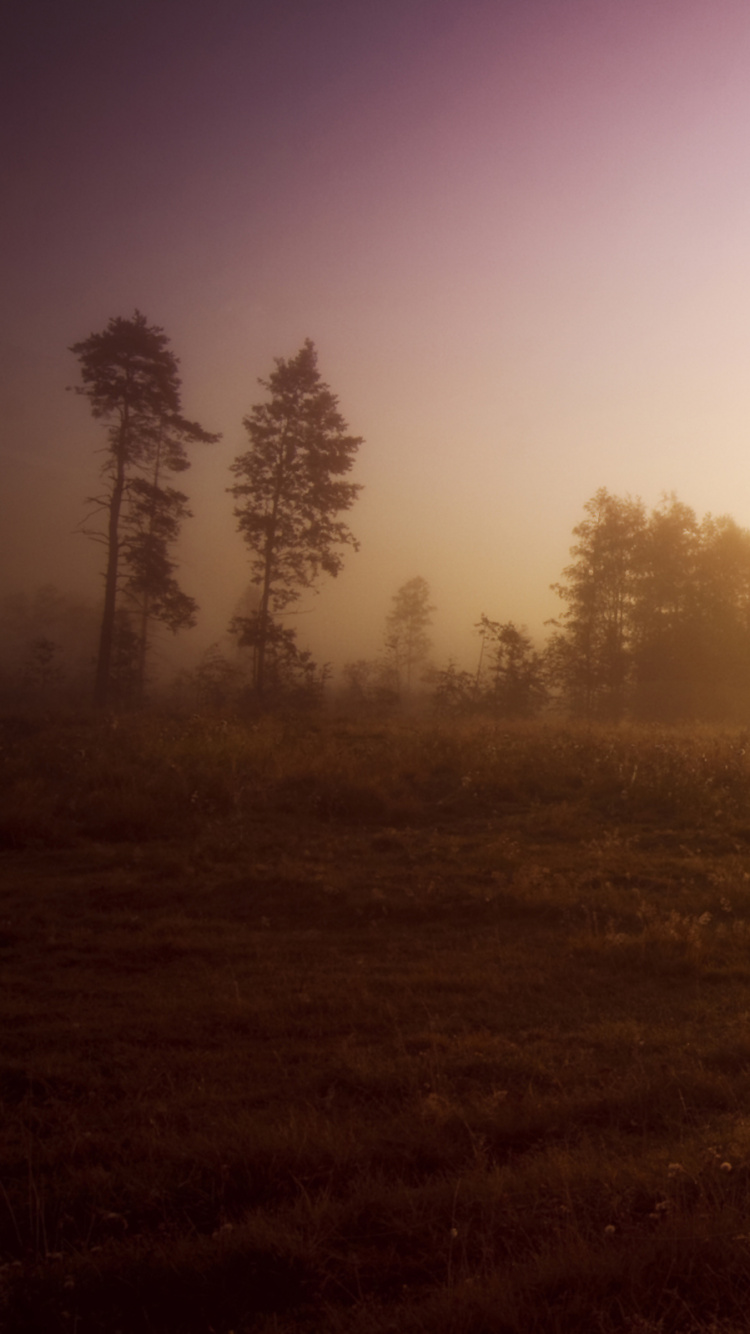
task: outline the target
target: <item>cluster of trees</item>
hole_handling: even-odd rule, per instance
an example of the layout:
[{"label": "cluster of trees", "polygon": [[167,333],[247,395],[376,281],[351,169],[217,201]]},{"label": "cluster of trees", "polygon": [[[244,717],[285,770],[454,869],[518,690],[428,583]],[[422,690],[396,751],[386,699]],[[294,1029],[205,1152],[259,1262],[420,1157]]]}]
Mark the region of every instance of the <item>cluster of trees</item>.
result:
[{"label": "cluster of trees", "polygon": [[428,633],[436,607],[432,605],[429,584],[419,575],[403,584],[394,595],[385,625],[383,654],[373,660],[358,660],[344,666],[345,699],[356,706],[387,707],[416,704],[428,698],[440,712],[452,714],[479,712],[505,717],[534,717],[548,701],[544,657],[535,649],[528,634],[511,623],[492,622],[484,613],[475,627],[480,637],[479,659],[475,672],[460,669],[452,660],[445,669],[437,669],[431,659],[432,642]]},{"label": "cluster of trees", "polygon": [[698,519],[694,511],[671,495],[649,513],[640,500],[614,496],[603,488],[585,505],[585,518],[574,530],[573,560],[554,587],[565,605],[546,648],[548,678],[566,709],[579,716],[617,721],[626,715],[646,720],[718,720],[746,716],[750,707],[750,534],[728,517]]},{"label": "cluster of trees", "polygon": [[533,718],[548,704],[550,696],[544,655],[537,650],[527,632],[510,621],[503,623],[492,621],[483,613],[475,627],[481,640],[478,664],[475,672],[460,670],[453,661],[435,676],[435,704],[440,711],[451,714],[482,713],[504,718]]},{"label": "cluster of trees", "polygon": [[[699,516],[672,494],[649,512],[639,499],[618,497],[601,488],[584,506],[584,519],[573,529],[572,559],[554,588],[564,605],[544,646],[538,650],[524,629],[481,616],[476,628],[481,643],[476,671],[462,670],[452,661],[442,670],[424,671],[429,641],[420,638],[429,619],[429,589],[424,580],[413,580],[396,595],[386,646],[417,644],[422,683],[429,683],[436,706],[448,713],[488,712],[500,717],[534,717],[547,708],[585,719],[616,722],[626,718],[661,722],[746,720],[750,714],[750,533],[728,517]],[[398,676],[387,653],[374,663],[351,663],[347,669],[350,697],[384,703],[409,696],[414,673]],[[420,607],[424,619],[410,623],[408,606]]]},{"label": "cluster of trees", "polygon": [[601,488],[584,506],[584,518],[573,530],[572,560],[553,587],[564,605],[541,652],[535,649],[527,634],[510,623],[496,624],[483,615],[477,627],[482,645],[476,674],[460,671],[453,663],[437,675],[436,700],[443,709],[456,712],[478,709],[506,717],[530,717],[549,707],[586,720],[617,722],[625,718],[661,722],[746,720],[750,714],[750,533],[728,517],[702,517],[671,494],[649,512],[639,499],[618,497]]},{"label": "cluster of trees", "polygon": [[[489,711],[500,717],[532,717],[548,707],[591,720],[718,720],[750,716],[750,534],[729,518],[702,517],[671,495],[649,513],[641,501],[600,490],[585,504],[583,520],[574,528],[571,561],[554,587],[563,605],[544,647],[536,648],[525,629],[481,615],[477,626],[479,650],[475,671],[433,665],[429,632],[435,610],[428,583],[419,575],[402,584],[391,600],[379,657],[346,664],[342,694],[353,706],[391,707],[430,697],[445,712]],[[82,379],[77,389],[106,428],[100,489],[83,529],[104,546],[104,594],[96,645],[91,609],[48,588],[32,599],[17,596],[0,603],[0,689],[6,698],[59,693],[81,679],[93,658],[97,704],[137,702],[143,697],[155,625],[175,631],[195,624],[197,604],[179,585],[174,550],[183,523],[190,515],[187,495],[172,483],[190,467],[189,449],[220,438],[183,416],[178,362],[163,331],[136,311],[131,319],[113,318],[104,330],[73,346]],[[174,688],[194,705],[221,708],[248,698],[321,700],[329,676],[299,644],[287,618],[302,595],[342,569],[346,550],[359,547],[344,518],[362,489],[348,479],[362,440],[349,432],[334,395],[320,377],[314,345],[308,339],[293,359],[277,359],[269,379],[259,381],[266,395],[243,420],[249,443],[231,466],[234,513],[250,559],[250,590],[229,626],[236,645],[233,657],[214,644],[193,674],[184,673]]]},{"label": "cluster of trees", "polygon": [[[173,551],[184,519],[190,516],[187,496],[170,484],[172,476],[189,468],[188,447],[220,439],[182,415],[178,364],[163,330],[136,311],[132,319],[113,318],[105,329],[70,348],[79,360],[82,383],[76,390],[88,398],[93,415],[107,423],[101,492],[89,502],[101,525],[83,529],[105,545],[104,599],[97,656],[95,698],[98,704],[143,697],[152,626],[159,622],[174,632],[195,624],[197,603],[179,587]],[[297,648],[295,633],[278,620],[323,573],[335,576],[343,566],[342,547],[358,544],[339,515],[351,508],[360,487],[345,480],[362,439],[349,435],[333,394],[318,374],[315,347],[308,339],[294,359],[276,359],[274,373],[261,384],[271,399],[254,407],[244,421],[250,447],[232,464],[235,516],[250,553],[251,580],[259,592],[257,608],[233,621],[231,630],[252,654],[251,689],[260,697],[294,679],[307,679],[316,670],[308,654]],[[129,669],[125,674],[118,659],[125,655]]]}]

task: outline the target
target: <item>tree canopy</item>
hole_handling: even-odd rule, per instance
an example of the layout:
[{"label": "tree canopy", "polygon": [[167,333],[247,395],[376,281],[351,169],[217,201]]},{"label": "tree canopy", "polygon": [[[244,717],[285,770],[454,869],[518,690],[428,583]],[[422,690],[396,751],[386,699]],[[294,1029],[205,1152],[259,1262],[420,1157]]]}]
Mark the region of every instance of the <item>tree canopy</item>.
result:
[{"label": "tree canopy", "polygon": [[698,519],[694,511],[671,494],[649,514],[640,501],[614,496],[602,489],[585,505],[586,519],[574,529],[573,563],[563,572],[563,581],[553,586],[566,605],[547,648],[548,673],[562,700],[573,713],[592,718],[618,719],[626,713],[637,718],[721,720],[747,706],[750,675],[750,534],[728,517]]},{"label": "tree canopy", "polygon": [[181,415],[181,387],[177,360],[169,347],[169,340],[160,326],[150,326],[142,313],[136,310],[132,318],[112,317],[105,329],[70,347],[79,362],[82,384],[76,391],[88,398],[93,416],[109,423],[101,473],[104,490],[90,501],[94,511],[104,513],[104,529],[84,529],[105,544],[106,554],[104,600],[97,661],[95,698],[100,705],[108,701],[112,687],[113,656],[118,612],[124,612],[127,601],[138,609],[139,628],[133,634],[136,673],[142,689],[149,620],[161,620],[173,630],[193,622],[196,604],[180,590],[174,575],[176,566],[168,551],[188,510],[185,495],[163,485],[163,472],[181,472],[188,468],[187,445],[214,442],[219,438]]},{"label": "tree canopy", "polygon": [[258,381],[270,397],[253,407],[243,423],[250,442],[248,450],[237,457],[231,468],[236,480],[229,489],[234,498],[238,526],[250,552],[251,580],[259,589],[259,607],[247,617],[236,617],[231,625],[242,643],[254,649],[253,681],[258,695],[265,693],[267,657],[276,645],[287,654],[294,646],[294,632],[279,626],[277,618],[297,601],[305,590],[316,588],[320,574],[337,575],[343,567],[343,547],[358,549],[358,543],[340,516],[352,507],[361,487],[344,479],[351,469],[362,438],[350,435],[336,398],[318,372],[316,348],[308,338],[296,356],[288,360],[277,358],[269,379]]}]

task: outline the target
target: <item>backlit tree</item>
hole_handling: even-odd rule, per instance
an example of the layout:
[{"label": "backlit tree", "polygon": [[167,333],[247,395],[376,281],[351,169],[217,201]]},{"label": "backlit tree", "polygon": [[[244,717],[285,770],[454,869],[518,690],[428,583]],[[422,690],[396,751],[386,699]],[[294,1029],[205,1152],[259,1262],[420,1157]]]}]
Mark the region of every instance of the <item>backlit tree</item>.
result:
[{"label": "backlit tree", "polygon": [[431,603],[429,584],[420,576],[416,576],[402,585],[392,599],[392,609],[387,617],[385,638],[386,660],[393,670],[398,688],[408,696],[411,692],[418,670],[425,668],[432,644],[428,631],[435,608]]},{"label": "backlit tree", "polygon": [[76,390],[88,398],[93,416],[108,424],[101,475],[104,490],[90,501],[95,511],[104,515],[104,529],[86,530],[105,545],[104,601],[97,659],[95,697],[98,704],[105,705],[110,695],[117,610],[124,610],[122,595],[138,603],[141,641],[138,672],[142,681],[149,619],[163,620],[172,630],[192,622],[195,604],[179,592],[169,551],[185,513],[184,496],[163,487],[163,473],[181,471],[190,466],[185,446],[219,439],[182,416],[178,364],[161,327],[148,325],[145,316],[136,310],[132,318],[113,317],[105,329],[70,348],[79,360],[82,383]]},{"label": "backlit tree", "polygon": [[578,542],[570,550],[574,560],[563,572],[563,581],[552,586],[566,605],[561,617],[551,623],[557,627],[546,652],[550,671],[572,711],[580,715],[614,720],[622,716],[626,705],[632,650],[633,622],[632,615],[640,573],[640,556],[646,519],[642,501],[615,497],[602,487],[585,506],[586,518],[572,530]]},{"label": "backlit tree", "polygon": [[268,380],[259,381],[270,397],[253,407],[243,423],[249,438],[249,448],[231,466],[236,480],[229,489],[234,498],[238,526],[250,552],[251,582],[259,588],[258,607],[247,616],[234,618],[231,628],[241,643],[253,649],[253,684],[258,696],[265,692],[269,656],[282,648],[287,655],[293,646],[294,632],[278,623],[278,617],[296,603],[304,591],[316,588],[321,573],[336,576],[343,567],[343,547],[359,545],[340,516],[351,508],[361,487],[344,479],[351,469],[362,438],[350,435],[336,398],[319,374],[314,344],[308,339],[294,359],[277,359]]},{"label": "backlit tree", "polygon": [[542,657],[535,649],[528,633],[510,621],[505,623],[493,622],[483,613],[477,626],[482,644],[476,694],[486,706],[501,717],[533,717],[547,700]]}]

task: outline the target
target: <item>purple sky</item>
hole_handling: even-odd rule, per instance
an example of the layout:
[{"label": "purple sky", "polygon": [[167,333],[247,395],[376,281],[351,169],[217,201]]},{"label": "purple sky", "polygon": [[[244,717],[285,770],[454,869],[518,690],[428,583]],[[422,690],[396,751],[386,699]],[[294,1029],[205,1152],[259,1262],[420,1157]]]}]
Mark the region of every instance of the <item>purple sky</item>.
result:
[{"label": "purple sky", "polygon": [[398,3],[193,3],[30,2],[6,17],[2,34],[2,327],[0,331],[0,588],[9,590],[49,581],[98,593],[102,552],[73,532],[96,482],[98,427],[64,386],[76,381],[69,345],[137,307],[166,330],[181,361],[185,412],[225,437],[183,479],[197,517],[184,538],[182,582],[206,613],[189,640],[198,650],[221,634],[247,579],[246,559],[230,509],[228,464],[245,447],[241,424],[276,356],[293,356],[308,335],[352,431],[366,438],[355,478],[367,486],[350,519],[363,547],[340,578],[307,602],[299,633],[321,656],[338,660],[378,652],[390,596],[403,581],[421,573],[432,586],[438,656],[470,659],[478,614],[525,623],[537,635],[558,604],[547,586],[559,577],[583,504],[600,485],[656,503],[662,491],[750,526],[750,9],[745,0],[402,0]]}]

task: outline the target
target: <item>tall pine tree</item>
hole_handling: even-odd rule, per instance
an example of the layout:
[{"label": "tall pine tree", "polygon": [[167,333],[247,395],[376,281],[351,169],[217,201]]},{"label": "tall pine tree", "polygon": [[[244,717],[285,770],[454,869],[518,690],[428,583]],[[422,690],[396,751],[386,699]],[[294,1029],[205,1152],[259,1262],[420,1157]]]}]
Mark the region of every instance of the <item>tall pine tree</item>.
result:
[{"label": "tall pine tree", "polygon": [[229,489],[234,498],[238,526],[250,552],[251,582],[259,588],[259,607],[248,617],[236,617],[231,626],[243,644],[253,648],[253,686],[261,697],[266,687],[267,656],[275,647],[289,653],[295,632],[279,624],[277,617],[295,603],[306,589],[315,588],[321,572],[335,577],[343,567],[343,546],[359,547],[349,528],[338,516],[351,508],[361,487],[343,479],[349,474],[362,439],[351,435],[338,408],[338,400],[320,377],[314,345],[308,338],[295,358],[277,360],[269,378],[259,382],[271,397],[253,407],[243,423],[249,438],[249,447],[231,466],[236,480]]},{"label": "tall pine tree", "polygon": [[103,491],[90,502],[105,518],[104,530],[87,530],[105,544],[104,600],[96,671],[95,700],[104,706],[111,696],[113,656],[117,612],[123,609],[123,595],[139,606],[139,677],[142,685],[150,619],[161,620],[174,630],[192,621],[196,605],[178,589],[169,549],[187,512],[184,495],[163,486],[163,473],[181,471],[188,467],[187,444],[215,442],[218,438],[182,416],[178,364],[162,328],[148,325],[145,316],[136,310],[132,318],[113,317],[105,329],[70,348],[79,361],[82,383],[76,390],[88,398],[93,416],[108,424],[102,471]]}]

